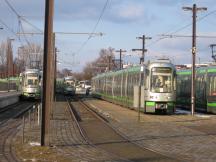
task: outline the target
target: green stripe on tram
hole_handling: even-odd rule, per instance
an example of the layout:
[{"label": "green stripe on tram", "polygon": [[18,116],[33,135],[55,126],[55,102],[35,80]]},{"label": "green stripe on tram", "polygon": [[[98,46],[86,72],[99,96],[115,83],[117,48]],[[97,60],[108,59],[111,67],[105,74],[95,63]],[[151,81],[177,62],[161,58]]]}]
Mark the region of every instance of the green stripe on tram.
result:
[{"label": "green stripe on tram", "polygon": [[206,70],[204,69],[199,69],[201,70],[197,70],[198,75],[199,74],[206,73]]},{"label": "green stripe on tram", "polygon": [[177,74],[180,75],[190,75],[191,73],[191,71],[177,71]]},{"label": "green stripe on tram", "polygon": [[155,106],[155,102],[153,102],[147,101],[146,104],[146,106]]},{"label": "green stripe on tram", "polygon": [[208,107],[216,107],[216,102],[210,103],[209,101],[207,104]]},{"label": "green stripe on tram", "polygon": [[129,97],[121,96],[123,97],[119,96],[115,96],[104,94],[105,93],[93,92],[97,95],[99,95],[110,99],[117,100],[123,102],[127,102],[131,104],[133,104],[133,100],[128,98]]},{"label": "green stripe on tram", "polygon": [[208,72],[216,72],[216,69],[208,69]]}]

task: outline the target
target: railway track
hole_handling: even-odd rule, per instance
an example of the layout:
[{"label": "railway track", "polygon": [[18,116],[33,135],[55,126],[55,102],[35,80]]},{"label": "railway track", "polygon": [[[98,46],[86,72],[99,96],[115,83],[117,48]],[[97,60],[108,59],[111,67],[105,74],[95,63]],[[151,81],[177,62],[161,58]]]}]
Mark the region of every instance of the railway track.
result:
[{"label": "railway track", "polygon": [[20,129],[20,127],[22,123],[22,118],[20,118],[23,114],[31,108],[36,103],[24,102],[17,103],[19,104],[9,106],[3,110],[1,111],[0,118],[0,137],[1,135],[0,142],[0,161],[3,162],[16,162],[20,160],[16,157],[16,156],[13,150],[13,146],[14,138]]},{"label": "railway track", "polygon": [[79,99],[77,99],[77,100],[69,102],[69,103],[71,107],[71,113],[73,113],[74,119],[76,122],[78,126],[80,134],[82,135],[86,142],[90,143],[96,147],[106,151],[128,161],[167,161],[165,162],[172,161],[178,161],[180,160],[169,157],[158,152],[151,150],[147,148],[141,147],[136,144],[128,139],[113,128],[106,119],[101,116],[94,111],[87,105]]},{"label": "railway track", "polygon": [[91,144],[85,137],[86,136],[82,136],[80,132],[77,124],[78,124],[69,105],[69,104],[64,96],[58,95],[57,97],[56,108],[55,106],[53,110],[52,127],[52,140],[51,145],[56,148],[60,155],[71,161],[105,161],[122,162],[129,161],[124,159],[123,159],[105,151]]}]

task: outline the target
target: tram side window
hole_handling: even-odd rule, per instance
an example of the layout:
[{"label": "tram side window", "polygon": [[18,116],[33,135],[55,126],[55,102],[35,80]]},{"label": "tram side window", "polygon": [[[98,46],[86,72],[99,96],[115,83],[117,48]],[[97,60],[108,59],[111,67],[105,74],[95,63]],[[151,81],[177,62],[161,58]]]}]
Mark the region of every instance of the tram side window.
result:
[{"label": "tram side window", "polygon": [[146,69],[145,74],[146,75],[144,81],[144,85],[146,90],[148,90],[149,80],[149,71],[150,70]]},{"label": "tram side window", "polygon": [[176,90],[176,79],[177,75],[176,77],[176,71],[174,71],[174,73],[173,78],[174,76],[173,81],[173,88],[175,92]]},{"label": "tram side window", "polygon": [[122,76],[122,95],[124,96],[125,83],[125,73],[123,73]]},{"label": "tram side window", "polygon": [[131,73],[128,73],[128,96],[129,98],[133,98],[133,85],[132,87],[133,82],[133,78]]},{"label": "tram side window", "polygon": [[115,85],[114,92],[115,96],[118,96],[119,94],[119,75],[116,75],[115,78]]},{"label": "tram side window", "polygon": [[136,83],[134,84],[139,85],[139,82],[141,78],[140,77],[140,73],[139,72],[135,74],[136,76]]},{"label": "tram side window", "polygon": [[210,79],[210,86],[209,95],[211,96],[212,95],[216,95],[216,76],[211,76]]}]

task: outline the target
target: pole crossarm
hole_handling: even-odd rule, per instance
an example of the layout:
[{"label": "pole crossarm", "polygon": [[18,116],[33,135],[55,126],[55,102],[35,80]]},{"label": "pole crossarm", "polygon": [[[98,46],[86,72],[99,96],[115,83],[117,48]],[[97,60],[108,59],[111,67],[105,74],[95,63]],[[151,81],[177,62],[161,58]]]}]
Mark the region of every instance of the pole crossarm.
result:
[{"label": "pole crossarm", "polygon": [[[190,38],[194,36],[190,35],[173,35],[169,34],[171,35],[167,34],[160,34],[162,35],[157,35],[164,38],[175,38],[180,37],[181,38],[185,38],[189,37]],[[204,38],[216,38],[216,36],[210,36],[204,35],[200,35],[195,37]]]},{"label": "pole crossarm", "polygon": [[[93,33],[83,32],[54,32],[55,34],[66,35],[86,35],[97,36],[101,36],[105,35],[105,34],[101,32],[97,33]],[[42,35],[45,33],[41,32],[20,32],[16,33],[16,35]]]},{"label": "pole crossarm", "polygon": [[121,50],[117,50],[114,52],[119,52],[120,54],[120,69],[122,69],[122,53],[124,52],[128,52],[125,50],[119,49]]},{"label": "pole crossarm", "polygon": [[145,49],[146,50],[140,49],[132,49],[133,52],[138,51],[142,51],[147,52],[149,50]]},{"label": "pole crossarm", "polygon": [[147,37],[144,35],[141,37],[136,37],[137,39],[141,39],[142,41],[142,49],[132,49],[132,51],[142,51],[142,55],[140,59],[140,64],[143,64],[144,62],[145,52],[147,52],[147,49],[145,49],[145,40],[148,39],[153,39],[151,37]]}]

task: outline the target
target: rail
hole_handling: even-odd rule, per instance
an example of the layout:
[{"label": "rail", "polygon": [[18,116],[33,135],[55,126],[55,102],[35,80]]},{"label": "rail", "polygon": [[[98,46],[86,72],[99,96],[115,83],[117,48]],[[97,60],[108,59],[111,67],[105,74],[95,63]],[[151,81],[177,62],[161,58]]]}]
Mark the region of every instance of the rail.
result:
[{"label": "rail", "polygon": [[[87,104],[82,100],[78,99],[78,102],[81,107],[79,107],[80,112],[81,114],[76,113],[74,114],[78,114],[80,123],[77,121],[77,125],[79,125],[80,131],[85,138],[92,143],[92,145],[99,147],[104,150],[114,154],[122,158],[129,160],[136,158],[132,153],[139,155],[143,160],[146,158],[143,154],[147,154],[148,158],[154,158],[155,160],[164,159],[168,160],[169,161],[180,161],[177,158],[166,155],[154,150],[147,148],[136,143],[135,141],[131,140],[113,127],[106,118],[93,109]],[[127,149],[131,151],[130,155],[128,154]],[[71,113],[75,111],[77,110],[71,110]],[[96,130],[96,128],[100,129],[100,131]],[[86,112],[87,111],[89,112],[88,116]],[[74,115],[76,119],[77,120],[76,115]],[[85,115],[80,117],[79,115]],[[74,105],[72,104],[70,103],[70,105]],[[91,131],[94,130],[96,131]]]}]

